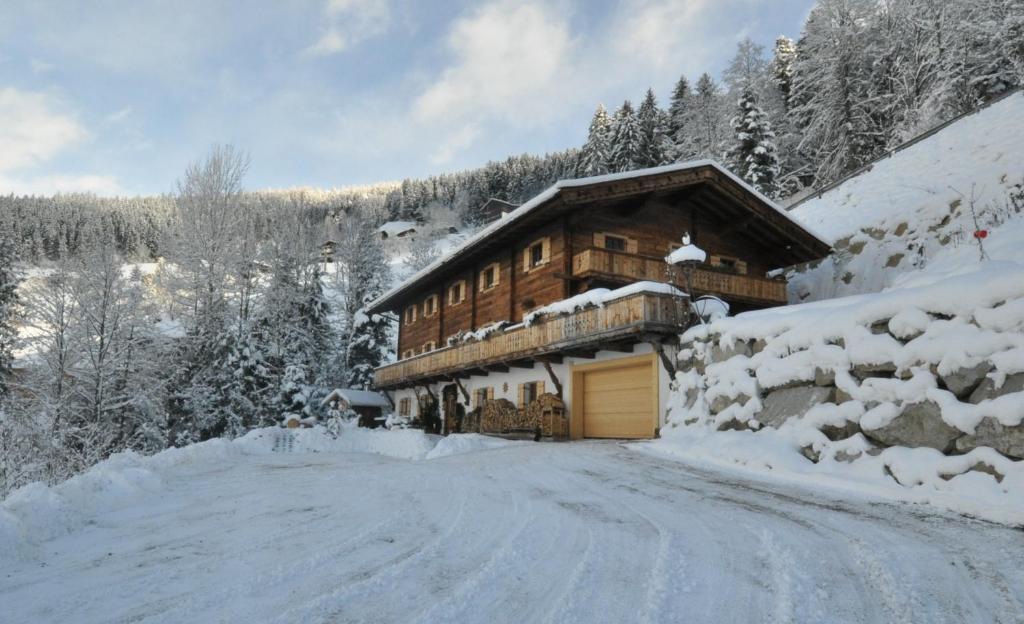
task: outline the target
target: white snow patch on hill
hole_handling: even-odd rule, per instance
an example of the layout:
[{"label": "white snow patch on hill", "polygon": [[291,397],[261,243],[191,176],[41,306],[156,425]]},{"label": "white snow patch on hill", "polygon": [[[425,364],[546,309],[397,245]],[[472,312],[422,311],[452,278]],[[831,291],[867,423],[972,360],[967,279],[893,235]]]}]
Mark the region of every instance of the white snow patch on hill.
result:
[{"label": "white snow patch on hill", "polygon": [[[1021,193],[1024,171],[1024,92],[1019,92],[959,120],[916,143],[872,164],[870,169],[796,205],[790,214],[832,240],[836,253],[819,263],[789,276],[792,301],[810,301],[938,280],[952,273],[970,272],[979,266],[979,252],[973,235],[978,227],[988,231],[984,241],[989,257],[997,261],[1024,261],[1024,227],[1020,222],[1024,203],[1014,206],[1009,197]],[[979,221],[977,227],[970,210],[972,202]]]}]

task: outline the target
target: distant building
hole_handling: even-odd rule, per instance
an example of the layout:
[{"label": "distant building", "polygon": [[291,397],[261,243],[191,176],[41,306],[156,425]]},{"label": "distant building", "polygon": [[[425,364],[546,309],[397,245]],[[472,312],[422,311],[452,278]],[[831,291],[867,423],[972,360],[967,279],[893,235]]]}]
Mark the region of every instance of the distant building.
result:
[{"label": "distant building", "polygon": [[486,224],[500,219],[504,213],[510,212],[518,207],[518,205],[496,198],[489,198],[478,210],[482,223]]},{"label": "distant building", "polygon": [[384,395],[376,392],[344,388],[340,388],[332,391],[320,404],[325,407],[329,406],[340,412],[351,410],[359,415],[359,426],[372,428],[380,425],[385,411],[390,409],[390,402]]},{"label": "distant building", "polygon": [[394,238],[403,238],[416,233],[417,229],[417,223],[410,221],[390,221],[380,226],[377,230],[382,240],[386,240]]}]

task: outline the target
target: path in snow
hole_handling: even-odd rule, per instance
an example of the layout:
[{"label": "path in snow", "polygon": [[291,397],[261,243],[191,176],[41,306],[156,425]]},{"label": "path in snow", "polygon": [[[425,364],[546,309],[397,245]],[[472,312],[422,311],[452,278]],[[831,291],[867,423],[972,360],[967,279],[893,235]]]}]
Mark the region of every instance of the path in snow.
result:
[{"label": "path in snow", "polygon": [[420,463],[373,455],[300,453],[242,456],[233,464],[180,466],[165,474],[166,489],[125,510],[101,516],[89,528],[43,544],[39,561],[0,562],[0,621],[5,622],[558,622],[1024,622],[1024,532],[913,507],[863,501],[838,501],[801,489],[756,484],[630,451],[615,443],[525,444]]}]

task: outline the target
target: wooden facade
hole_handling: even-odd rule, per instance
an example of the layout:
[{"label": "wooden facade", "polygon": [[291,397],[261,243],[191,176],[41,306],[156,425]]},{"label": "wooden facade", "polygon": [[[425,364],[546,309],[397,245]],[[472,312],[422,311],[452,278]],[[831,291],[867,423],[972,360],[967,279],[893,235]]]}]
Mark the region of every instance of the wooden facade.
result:
[{"label": "wooden facade", "polygon": [[[570,337],[554,321],[501,334],[489,340],[448,347],[449,341],[495,323],[518,324],[530,311],[596,287],[613,288],[641,280],[673,283],[695,295],[716,295],[739,311],[785,304],[785,282],[766,277],[770,270],[823,257],[830,248],[716,165],[708,163],[695,166],[640,171],[631,177],[594,178],[562,183],[495,224],[425,274],[412,279],[374,303],[372,312],[393,311],[399,316],[398,364],[378,370],[378,387],[388,387],[471,368],[480,369],[490,363],[556,351],[590,339],[577,332]],[[708,262],[690,272],[688,284],[682,272],[663,260],[686,234],[709,254]],[[622,323],[607,319],[591,326],[595,336]],[[655,300],[649,296],[627,303],[642,308]],[[641,316],[630,322],[662,322]],[[679,333],[679,325],[663,331]],[[565,319],[585,318],[585,312]]]}]

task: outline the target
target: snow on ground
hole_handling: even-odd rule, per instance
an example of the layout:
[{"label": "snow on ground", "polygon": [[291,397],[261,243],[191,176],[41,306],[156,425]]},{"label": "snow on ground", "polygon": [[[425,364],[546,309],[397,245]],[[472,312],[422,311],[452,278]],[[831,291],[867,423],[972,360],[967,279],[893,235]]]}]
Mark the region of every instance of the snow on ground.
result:
[{"label": "snow on ground", "polygon": [[794,206],[790,214],[832,240],[837,253],[818,264],[790,276],[790,294],[795,302],[877,291],[923,280],[938,280],[951,271],[971,271],[979,266],[979,253],[974,239],[975,223],[970,209],[972,197],[980,228],[987,230],[986,247],[992,260],[1024,262],[1024,216],[1010,203],[1009,195],[1020,192],[1024,177],[1024,92],[1017,92],[952,124],[914,144],[872,164],[870,169]]},{"label": "snow on ground", "polygon": [[424,460],[512,445],[517,442],[471,434],[444,437],[425,434],[420,430],[347,428],[336,438],[328,434],[322,426],[309,429],[284,430],[277,428],[258,429],[237,440],[215,439],[181,448],[170,448],[147,458],[131,451],[117,454],[81,474],[53,487],[37,483],[16,490],[0,503],[0,557],[33,552],[33,545],[89,524],[100,510],[131,505],[133,497],[144,492],[157,492],[166,485],[162,474],[183,465],[232,463],[247,455],[260,455],[278,451],[309,453],[370,453],[408,460]]},{"label": "snow on ground", "polygon": [[[206,444],[141,461],[159,477],[116,499],[96,503],[88,522],[41,542],[28,557],[0,557],[0,621],[23,622],[499,622],[1024,622],[1024,533],[914,507],[881,503],[860,493],[823,491],[755,482],[721,471],[696,468],[629,450],[616,443],[520,443],[418,463],[378,454],[295,450],[291,453],[249,452],[270,443],[264,433],[243,443]],[[130,470],[107,466],[111,484]]]}]

